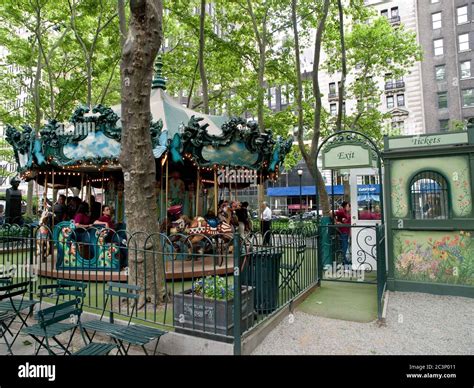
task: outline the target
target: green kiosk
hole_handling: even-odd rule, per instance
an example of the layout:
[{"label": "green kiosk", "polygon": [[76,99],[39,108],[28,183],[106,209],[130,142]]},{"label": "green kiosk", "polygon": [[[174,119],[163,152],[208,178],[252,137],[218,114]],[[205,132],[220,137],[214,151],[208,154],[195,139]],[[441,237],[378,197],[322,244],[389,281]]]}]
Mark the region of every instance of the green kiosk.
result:
[{"label": "green kiosk", "polygon": [[386,194],[385,203],[388,269],[387,285],[389,290],[423,292],[470,297],[474,297],[474,212],[472,201],[474,194],[473,186],[474,178],[474,128],[469,128],[468,131],[385,138],[383,152]]}]

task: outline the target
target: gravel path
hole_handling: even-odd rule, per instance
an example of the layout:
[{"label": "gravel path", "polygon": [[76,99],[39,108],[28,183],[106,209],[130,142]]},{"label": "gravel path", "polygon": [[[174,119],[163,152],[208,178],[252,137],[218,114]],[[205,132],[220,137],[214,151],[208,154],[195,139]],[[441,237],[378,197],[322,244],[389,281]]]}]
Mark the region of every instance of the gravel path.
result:
[{"label": "gravel path", "polygon": [[420,355],[453,354],[474,355],[474,299],[469,298],[413,293],[390,292],[387,314],[386,326],[379,327],[376,322],[361,323],[331,319],[310,315],[296,311],[293,323],[288,319],[284,319],[251,354],[260,355],[371,355],[376,354],[399,355]]}]

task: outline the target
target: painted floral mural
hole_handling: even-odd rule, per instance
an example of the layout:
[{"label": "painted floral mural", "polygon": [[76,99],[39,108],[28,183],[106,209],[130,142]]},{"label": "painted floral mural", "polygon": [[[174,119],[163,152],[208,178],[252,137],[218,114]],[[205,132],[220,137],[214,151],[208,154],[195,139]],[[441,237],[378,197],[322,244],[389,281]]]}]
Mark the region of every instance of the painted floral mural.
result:
[{"label": "painted floral mural", "polygon": [[474,285],[474,232],[470,231],[445,232],[413,232],[402,231],[394,233],[395,275],[397,279],[451,284]]}]

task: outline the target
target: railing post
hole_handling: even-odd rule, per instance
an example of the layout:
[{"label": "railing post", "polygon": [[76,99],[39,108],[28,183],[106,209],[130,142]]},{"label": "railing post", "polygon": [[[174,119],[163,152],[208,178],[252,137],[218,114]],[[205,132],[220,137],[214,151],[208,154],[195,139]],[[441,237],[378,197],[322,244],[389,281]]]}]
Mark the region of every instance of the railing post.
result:
[{"label": "railing post", "polygon": [[[30,234],[29,243],[30,241],[29,257],[29,263],[28,276],[32,275],[34,260],[34,248],[36,247],[36,243],[35,238],[36,238],[33,225],[29,224],[28,226],[30,230],[29,236]],[[29,300],[33,300],[33,281],[31,281],[31,279],[27,279],[30,280],[29,284]],[[37,276],[39,276],[38,272]],[[38,271],[39,272],[39,268]]]},{"label": "railing post", "polygon": [[383,305],[382,307],[383,286],[384,288],[383,282],[383,278],[384,268],[383,263],[383,254],[381,250],[383,246],[381,243],[381,239],[382,237],[380,231],[380,226],[376,225],[376,243],[377,265],[377,297],[378,319],[380,320],[382,316],[382,311]]},{"label": "railing post", "polygon": [[241,288],[240,265],[240,236],[237,228],[234,234],[234,274],[234,303],[233,307],[234,311],[234,355],[241,355]]}]

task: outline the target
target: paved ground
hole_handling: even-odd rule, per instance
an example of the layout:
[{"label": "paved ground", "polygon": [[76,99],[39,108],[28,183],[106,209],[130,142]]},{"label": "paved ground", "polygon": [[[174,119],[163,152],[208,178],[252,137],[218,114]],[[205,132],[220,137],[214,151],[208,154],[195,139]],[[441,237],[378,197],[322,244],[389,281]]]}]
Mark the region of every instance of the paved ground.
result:
[{"label": "paved ground", "polygon": [[[13,353],[15,356],[26,355],[35,355],[37,348],[37,344],[29,335],[20,334],[13,347]],[[84,342],[80,336],[76,333],[69,349],[71,352],[75,352],[85,346]],[[129,351],[129,355],[142,355],[144,354],[140,347],[132,347]],[[0,355],[7,355],[7,347],[3,339],[0,339]],[[70,332],[58,336],[58,338],[62,344],[66,344],[70,337]],[[98,335],[94,338],[94,342],[110,342],[107,338]],[[55,346],[52,351],[58,354],[64,354],[52,340],[50,344],[56,345]],[[48,355],[48,353],[43,346],[38,354],[43,355]],[[29,320],[28,324],[32,324],[36,323],[34,320]],[[117,353],[114,349],[110,354],[113,355]],[[16,321],[14,324],[14,332],[16,332]],[[12,340],[10,336],[7,336],[8,340]]]},{"label": "paved ground", "polygon": [[[292,322],[288,319],[283,320],[277,328],[270,333],[264,341],[253,353],[257,355],[304,355],[315,354],[330,355],[415,354],[451,354],[474,355],[474,299],[416,293],[390,293],[387,315],[386,326],[379,327],[376,322],[365,323],[326,318],[296,311]],[[32,355],[35,351],[34,341],[26,336],[20,336],[14,346],[14,355]],[[80,338],[76,337],[73,342],[73,351],[81,348],[83,344]],[[0,338],[0,355],[6,354],[6,347]],[[129,354],[143,354],[140,349],[133,349]],[[102,338],[95,338],[99,342],[109,342]],[[66,343],[67,339],[63,334],[62,342]],[[43,349],[39,354],[46,354]]]},{"label": "paved ground", "polygon": [[379,327],[376,322],[362,323],[331,319],[307,314],[296,310],[293,321],[291,318],[283,320],[277,328],[268,335],[264,341],[252,354],[259,355],[362,355],[385,354],[391,355],[450,354],[474,355],[474,299],[448,296],[441,296],[418,293],[398,293],[390,293],[387,313],[386,326]]}]

